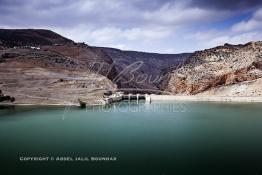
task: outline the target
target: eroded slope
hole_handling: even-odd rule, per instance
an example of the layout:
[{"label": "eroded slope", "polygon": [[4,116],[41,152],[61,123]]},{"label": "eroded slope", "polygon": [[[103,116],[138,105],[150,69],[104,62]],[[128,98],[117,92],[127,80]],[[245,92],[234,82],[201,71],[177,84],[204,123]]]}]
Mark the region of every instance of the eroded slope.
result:
[{"label": "eroded slope", "polygon": [[[262,42],[251,42],[244,45],[231,45],[227,44],[214,48],[196,52],[194,53],[186,64],[180,68],[173,70],[167,74],[165,79],[161,82],[161,89],[171,92],[174,94],[192,95],[204,92],[213,88],[224,87],[236,84],[239,84],[239,88],[241,88],[240,83],[251,81],[255,81],[262,77]],[[262,95],[259,93],[253,93],[253,95]]]}]

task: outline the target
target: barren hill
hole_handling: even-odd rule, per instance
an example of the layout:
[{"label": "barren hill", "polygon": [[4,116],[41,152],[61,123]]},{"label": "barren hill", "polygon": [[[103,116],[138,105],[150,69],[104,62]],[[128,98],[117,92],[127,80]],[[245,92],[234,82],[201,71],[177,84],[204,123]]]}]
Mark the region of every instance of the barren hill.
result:
[{"label": "barren hill", "polygon": [[[241,96],[250,95],[256,96],[262,94],[257,90],[261,87],[253,87],[258,85],[262,76],[262,42],[252,42],[242,45],[232,45],[228,44],[210,49],[195,52],[189,59],[187,63],[180,68],[169,71],[166,75],[166,78],[162,82],[160,86],[162,90],[168,91],[174,94],[193,95],[191,94],[214,95],[243,95]],[[245,85],[245,91],[242,90]]]},{"label": "barren hill", "polygon": [[61,44],[65,45],[66,44],[71,44],[74,42],[73,41],[62,36],[52,31],[43,29],[36,29],[38,30],[32,29],[0,29],[0,40],[3,44],[4,45],[8,47],[21,46],[37,46],[44,45]]},{"label": "barren hill", "polygon": [[[106,78],[114,75],[114,68],[107,71],[108,65],[112,63],[111,58],[96,49],[83,44],[78,44],[51,31],[47,30],[0,30],[0,88],[5,94],[14,96],[16,99],[15,103],[24,104],[75,104],[81,99],[91,104],[100,104],[104,93],[108,90],[115,90],[116,86],[111,80]],[[105,65],[102,71],[97,72],[95,67],[91,65],[97,62]]]}]

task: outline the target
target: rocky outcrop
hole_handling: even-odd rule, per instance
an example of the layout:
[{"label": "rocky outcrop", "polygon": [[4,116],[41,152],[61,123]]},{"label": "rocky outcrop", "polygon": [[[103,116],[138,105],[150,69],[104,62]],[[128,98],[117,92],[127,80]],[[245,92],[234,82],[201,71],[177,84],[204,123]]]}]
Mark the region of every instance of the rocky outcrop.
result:
[{"label": "rocky outcrop", "polygon": [[256,80],[262,77],[262,42],[251,42],[244,45],[233,45],[227,44],[215,48],[209,49],[202,51],[195,52],[184,65],[180,68],[174,69],[167,73],[165,80],[164,78],[159,87],[163,90],[171,92],[174,94],[191,95],[197,94],[215,88],[223,86],[229,86],[234,84],[238,84],[243,82]]}]

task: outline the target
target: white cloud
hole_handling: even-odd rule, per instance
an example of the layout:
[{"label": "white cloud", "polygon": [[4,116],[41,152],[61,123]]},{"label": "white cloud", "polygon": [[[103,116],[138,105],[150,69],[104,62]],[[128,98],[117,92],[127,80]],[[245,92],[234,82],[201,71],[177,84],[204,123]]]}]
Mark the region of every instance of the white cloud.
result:
[{"label": "white cloud", "polygon": [[223,29],[211,29],[199,31],[186,35],[185,40],[189,40],[194,43],[195,47],[194,48],[195,50],[202,49],[210,48],[225,44],[225,43],[236,44],[243,44],[252,41],[257,41],[262,40],[262,9],[258,9],[258,10],[254,12],[254,13],[250,19],[245,21],[241,21],[238,23],[232,25],[231,27]]},{"label": "white cloud", "polygon": [[[188,7],[184,4],[175,5],[168,3],[163,6],[158,10],[151,12],[153,11],[143,13],[143,16],[145,20],[151,21],[155,21],[156,23],[168,25],[186,25],[190,26],[190,25],[202,22],[209,23],[207,22],[219,20],[229,16],[229,12],[227,11],[220,11],[204,9],[199,8],[195,7]],[[216,17],[219,16],[219,18]]]},{"label": "white cloud", "polygon": [[70,30],[63,28],[53,28],[53,30],[67,37],[72,39],[77,42],[85,42],[90,45],[96,46],[113,47],[126,50],[133,50],[161,52],[166,52],[166,48],[164,48],[163,44],[159,44],[162,42],[167,40],[166,39],[172,36],[174,32],[172,28],[168,29],[167,28],[157,27],[152,29],[148,28],[135,28],[125,29],[114,27],[106,27],[99,29],[91,26],[81,25],[74,28],[70,28]]},{"label": "white cloud", "polygon": [[257,30],[261,30],[262,28],[262,8],[258,10],[257,10],[254,14],[251,19],[244,21],[242,21],[232,26],[232,30],[235,32],[248,32]]},{"label": "white cloud", "polygon": [[149,41],[159,39],[164,39],[164,38],[169,36],[172,32],[172,29],[163,28],[159,27],[150,29],[136,28],[131,28],[133,29],[124,30],[124,36],[129,40],[145,40]]},{"label": "white cloud", "polygon": [[254,17],[254,18],[258,20],[262,20],[262,8],[261,8],[255,12]]},{"label": "white cloud", "polygon": [[125,29],[114,27],[106,27],[99,29],[89,26],[82,25],[80,26],[76,26],[75,28],[71,28],[70,30],[62,28],[55,28],[55,30],[62,34],[63,34],[77,41],[85,40],[90,42],[99,43],[109,43],[113,41],[121,40],[132,41],[151,41],[159,39],[163,39],[173,34],[173,29],[169,29],[160,27],[152,28],[154,29],[142,28],[135,28]]},{"label": "white cloud", "polygon": [[255,19],[251,19],[247,21],[242,21],[239,23],[235,24],[232,28],[233,31],[236,32],[246,32],[255,30],[260,29],[262,29],[262,21],[259,21]]},{"label": "white cloud", "polygon": [[226,30],[222,31],[209,31],[199,32],[188,37],[188,39],[192,39],[190,40],[195,43],[195,48],[196,50],[200,50],[215,47],[220,45],[224,45],[225,43],[236,44],[244,44],[251,41],[257,41],[262,40],[262,33],[257,31],[246,32],[238,33],[233,32],[230,30]]},{"label": "white cloud", "polygon": [[230,35],[220,36],[216,38],[212,39],[208,42],[209,45],[213,47],[219,45],[226,44],[224,43],[237,44],[243,44],[252,41],[256,41],[260,39],[262,39],[262,34],[258,32],[246,32],[241,34],[235,35]]},{"label": "white cloud", "polygon": [[239,15],[242,10],[225,10],[223,3],[216,2],[220,8],[213,8],[213,3],[203,0],[202,3],[210,5],[208,6],[203,6],[194,1],[196,4],[192,5],[192,0],[132,0],[128,1],[118,0],[52,0],[43,1],[31,0],[26,0],[22,3],[17,0],[22,5],[10,6],[6,7],[2,6],[0,1],[0,26],[11,28],[46,28],[52,30],[78,42],[85,42],[90,45],[100,46],[117,47],[122,49],[148,51],[169,53],[190,51],[217,46],[226,42],[233,43],[240,43],[262,39],[261,35],[262,23],[262,9],[256,11],[251,19],[239,22],[233,26],[226,29],[216,28],[217,22],[223,23],[223,20],[234,15]]}]

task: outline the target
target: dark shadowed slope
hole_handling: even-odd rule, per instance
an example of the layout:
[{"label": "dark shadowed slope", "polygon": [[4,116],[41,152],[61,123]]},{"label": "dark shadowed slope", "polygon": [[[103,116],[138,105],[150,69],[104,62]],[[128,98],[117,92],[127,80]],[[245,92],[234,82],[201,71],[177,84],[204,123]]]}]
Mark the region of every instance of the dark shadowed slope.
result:
[{"label": "dark shadowed slope", "polygon": [[74,42],[73,41],[62,36],[54,32],[49,30],[40,29],[34,30],[36,29],[0,29],[0,42],[9,47],[20,46],[35,46],[44,45],[63,44],[71,44]]},{"label": "dark shadowed slope", "polygon": [[[182,63],[186,61],[191,54],[190,53],[176,54],[163,54],[151,53],[132,51],[123,51],[118,49],[108,48],[101,48],[104,52],[108,54],[115,63],[117,72],[125,72],[126,68],[130,70],[122,76],[121,75],[122,81],[120,81],[121,87],[130,88],[128,87],[147,89],[157,89],[157,85],[161,78],[163,72],[170,67],[178,66]],[[134,79],[133,76],[131,76],[134,75]]]}]

